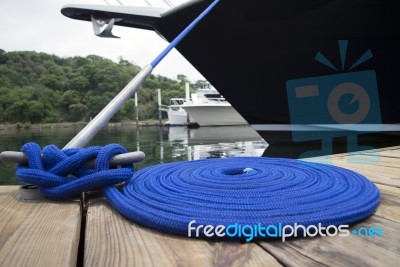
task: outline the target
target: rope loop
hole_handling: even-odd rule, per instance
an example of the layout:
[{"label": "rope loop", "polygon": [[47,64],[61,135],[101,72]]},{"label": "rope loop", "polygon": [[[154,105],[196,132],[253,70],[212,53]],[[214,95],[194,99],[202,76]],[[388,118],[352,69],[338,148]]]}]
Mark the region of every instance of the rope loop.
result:
[{"label": "rope loop", "polygon": [[[122,154],[128,152],[125,148],[117,144],[110,144],[104,147],[95,146],[88,148],[74,148],[61,150],[54,145],[45,146],[42,151],[40,147],[37,143],[27,143],[22,147],[21,151],[27,155],[28,161],[28,165],[19,164],[16,173],[19,180],[24,183],[33,184],[38,186],[43,195],[51,199],[66,199],[87,191],[99,190],[129,180],[134,173],[134,165],[124,166],[120,168],[109,169],[109,163],[112,157],[118,154]],[[86,163],[91,159],[96,159],[94,167],[89,167]]]},{"label": "rope loop", "polygon": [[[320,225],[324,226],[350,224],[361,220],[371,215],[379,205],[380,195],[378,188],[370,181],[358,173],[335,166],[281,158],[238,157],[166,163],[144,168],[134,174],[133,166],[124,166],[118,169],[109,169],[109,161],[113,155],[127,152],[122,146],[113,144],[102,147],[92,147],[84,149],[70,149],[60,150],[52,145],[45,147],[42,152],[37,144],[28,143],[21,149],[28,157],[30,166],[18,165],[17,175],[21,181],[37,185],[45,196],[54,199],[67,198],[89,190],[100,190],[113,208],[130,220],[153,229],[169,233],[188,236],[188,223],[193,222],[192,227],[242,225],[292,225],[300,224],[304,226]],[[96,157],[95,168],[90,168],[84,163]],[[125,181],[124,187],[120,190],[113,185]],[[70,179],[70,174],[79,178]]]},{"label": "rope loop", "polygon": [[110,204],[120,213],[132,221],[163,232],[188,236],[188,222],[196,221],[193,227],[209,225],[216,227],[220,225],[226,226],[234,224],[247,225],[291,225],[300,224],[305,226],[321,224],[323,226],[349,224],[359,221],[371,215],[379,205],[380,193],[376,186],[363,176],[352,171],[335,166],[282,158],[250,157],[231,157],[229,158],[211,159],[166,163],[147,167],[138,171],[130,181],[125,184],[121,192],[115,188],[107,188],[103,192]]}]

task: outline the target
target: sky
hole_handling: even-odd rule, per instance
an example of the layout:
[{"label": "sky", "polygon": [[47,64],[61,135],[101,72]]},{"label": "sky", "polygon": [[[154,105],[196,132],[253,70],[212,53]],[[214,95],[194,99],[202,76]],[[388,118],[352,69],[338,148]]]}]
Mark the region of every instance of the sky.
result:
[{"label": "sky", "polygon": [[[120,6],[119,2],[125,5],[148,6],[146,1],[155,6],[168,8],[165,2],[160,0],[28,0],[0,0],[0,48],[8,52],[13,51],[34,51],[54,54],[61,57],[82,56],[93,54],[108,58],[116,62],[121,57],[142,67],[150,63],[169,44],[153,31],[115,26],[112,33],[121,39],[107,38],[101,38],[94,35],[91,23],[68,18],[61,14],[60,9],[67,4],[82,4],[107,5],[107,3]],[[153,74],[159,74],[176,80],[178,74],[183,74],[192,82],[206,79],[174,48],[153,71]],[[168,0],[177,5],[187,0]]]}]

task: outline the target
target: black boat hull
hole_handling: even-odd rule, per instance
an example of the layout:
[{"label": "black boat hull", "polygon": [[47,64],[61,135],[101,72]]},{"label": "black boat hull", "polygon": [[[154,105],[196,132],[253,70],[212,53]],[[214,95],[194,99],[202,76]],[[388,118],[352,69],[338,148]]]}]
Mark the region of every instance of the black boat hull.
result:
[{"label": "black boat hull", "polygon": [[[400,18],[398,14],[396,1],[383,0],[306,0],[252,1],[222,0],[216,7],[177,47],[181,54],[198,69],[201,73],[269,143],[290,143],[310,149],[308,144],[321,142],[328,143],[331,138],[332,151],[337,151],[337,139],[346,139],[378,132],[383,134],[369,134],[369,138],[363,138],[363,142],[372,147],[378,144],[382,145],[381,139],[390,139],[390,145],[399,144],[400,106],[398,102],[400,95],[398,75],[400,71]],[[155,26],[156,30],[168,40],[172,40],[183,27],[212,1],[200,1],[161,19]],[[267,130],[269,126],[279,125],[288,127],[293,124],[308,125],[329,125],[333,127],[330,133],[300,132],[289,130]],[[370,125],[366,131],[353,128],[357,131],[335,131],[336,123],[339,127],[347,123],[358,126]],[[302,88],[310,89],[309,92],[299,93]],[[385,131],[387,125],[391,125],[390,130]],[[334,89],[338,91],[335,97]]]},{"label": "black boat hull", "polygon": [[[389,0],[278,0],[258,1],[221,0],[214,8],[176,47],[179,51],[232,105],[260,134],[271,145],[268,150],[281,147],[297,147],[296,155],[304,155],[318,145],[322,154],[361,150],[368,147],[400,145],[400,94],[398,77],[400,73],[400,19],[397,1]],[[62,13],[71,18],[90,21],[92,16],[102,18],[106,21],[116,17],[115,25],[154,30],[170,42],[204,10],[211,4],[212,0],[190,2],[166,12],[152,8],[140,9],[125,7],[71,5],[63,8]]]}]

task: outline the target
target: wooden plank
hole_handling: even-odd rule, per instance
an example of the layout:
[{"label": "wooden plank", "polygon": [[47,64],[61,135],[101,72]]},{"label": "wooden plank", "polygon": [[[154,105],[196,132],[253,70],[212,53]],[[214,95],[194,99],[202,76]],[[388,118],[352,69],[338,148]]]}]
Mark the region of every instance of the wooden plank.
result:
[{"label": "wooden plank", "polygon": [[379,206],[375,214],[376,215],[380,217],[394,221],[400,223],[400,188],[398,188],[382,185],[377,185],[381,193],[381,201]]},{"label": "wooden plank", "polygon": [[386,157],[390,152],[392,156],[400,154],[400,149],[396,147],[394,148],[384,148],[387,150],[374,150],[344,154],[337,154],[337,155],[303,159],[307,161],[325,163],[353,170],[365,176],[375,183],[396,187],[400,188],[400,159],[392,157]]},{"label": "wooden plank", "polygon": [[151,230],[140,226],[125,219],[115,211],[102,199],[93,199],[88,201],[88,208],[86,228],[84,263],[85,266],[281,266],[275,259],[256,244],[252,243],[241,244],[236,242],[210,242],[169,235]]},{"label": "wooden plank", "polygon": [[[363,151],[359,151],[350,153],[336,154],[331,156],[331,157],[335,163],[338,158],[340,160],[337,162],[346,162],[349,164],[378,166],[376,165],[387,167],[400,168],[400,147],[387,147],[389,148],[375,149]],[[330,158],[326,156],[321,158],[319,159]],[[314,158],[314,160],[318,160],[318,158]]]},{"label": "wooden plank", "polygon": [[333,164],[337,166],[342,166],[349,169],[359,170],[368,171],[372,173],[378,173],[386,175],[389,175],[393,177],[399,177],[400,169],[391,167],[384,166],[377,164],[362,164],[350,163],[346,161],[348,160],[338,159],[333,159]]},{"label": "wooden plank", "polygon": [[350,157],[359,155],[372,156],[376,156],[392,158],[400,158],[400,146],[395,146],[397,147],[388,147],[384,148],[367,150],[359,151],[344,153],[340,153],[331,155],[327,155],[318,157],[308,158],[306,158],[312,160],[314,159],[318,159],[337,158]]},{"label": "wooden plank", "polygon": [[[391,158],[395,158],[399,159],[400,157],[400,149],[397,149],[393,150],[384,150],[379,152],[380,156],[385,157]],[[367,155],[376,154],[373,152],[366,151],[365,153],[360,153],[362,154]]]},{"label": "wooden plank", "polygon": [[[368,153],[373,153],[377,150],[382,151],[380,152],[384,151],[386,152],[395,151],[397,150],[398,151],[400,150],[400,146],[393,146],[389,147],[386,147],[378,148],[367,150],[358,151],[355,153],[361,153],[359,154]],[[344,154],[346,154],[345,152]]]},{"label": "wooden plank", "polygon": [[24,201],[18,199],[18,186],[2,186],[0,189],[0,266],[76,266],[77,260],[81,218],[80,205],[79,201],[59,202],[54,202],[46,200]]},{"label": "wooden plank", "polygon": [[137,225],[126,220],[118,214],[102,199],[90,199],[88,207],[84,262],[86,266],[108,266],[112,265],[125,266],[242,266],[250,265],[261,266],[278,266],[282,264],[286,266],[397,266],[400,255],[400,171],[397,165],[397,158],[393,156],[398,154],[400,148],[392,149],[387,148],[378,152],[385,158],[378,164],[354,164],[347,162],[348,158],[360,155],[372,159],[378,157],[371,152],[367,154],[335,155],[332,162],[339,166],[355,170],[376,183],[381,192],[381,203],[375,214],[368,219],[351,226],[350,230],[362,227],[379,227],[383,229],[384,237],[368,237],[352,235],[345,237],[324,237],[292,239],[285,242],[278,240],[261,241],[256,243],[242,244],[229,242],[210,242],[166,235]]},{"label": "wooden plank", "polygon": [[382,237],[372,237],[358,236],[351,234],[347,237],[324,237],[302,238],[292,239],[285,242],[278,241],[272,242],[264,241],[259,244],[286,266],[369,266],[373,266],[398,267],[400,256],[399,242],[400,244],[400,224],[377,216],[372,216],[371,218],[355,225],[350,228],[352,230],[361,227],[382,227],[384,236]]},{"label": "wooden plank", "polygon": [[352,170],[359,173],[363,175],[374,183],[379,184],[400,188],[400,170],[397,168],[388,167],[377,165],[359,164],[355,164],[349,163],[345,160],[336,158],[328,162],[324,159],[312,158],[307,159],[307,161],[314,162],[325,163]]},{"label": "wooden plank", "polygon": [[[262,247],[286,266],[398,266],[400,257],[400,165],[399,156],[400,152],[399,147],[395,148],[388,148],[378,151],[368,151],[361,154],[356,152],[354,153],[334,155],[332,161],[328,163],[357,171],[376,183],[381,193],[381,202],[376,212],[368,219],[351,226],[351,230],[361,227],[380,227],[383,229],[384,237],[372,237],[356,236],[352,234],[348,237],[327,237],[292,239],[286,242],[281,242],[280,240],[259,242]],[[333,157],[321,157],[306,160],[321,162],[325,162]],[[366,160],[361,164],[355,164],[347,161],[356,159],[355,158]],[[368,162],[375,162],[379,158],[379,164],[368,164]]]},{"label": "wooden plank", "polygon": [[400,146],[394,146],[390,147],[381,148],[378,150],[385,151],[389,151],[400,150]]},{"label": "wooden plank", "polygon": [[358,164],[349,164],[346,162],[335,162],[335,165],[341,167],[349,169],[357,172],[363,175],[367,178],[373,182],[377,184],[381,184],[390,186],[400,188],[400,173],[399,169],[392,168],[388,167],[377,166]]},{"label": "wooden plank", "polygon": [[400,156],[400,146],[395,146],[393,147],[387,147],[374,149],[358,151],[353,152],[341,153],[330,155],[322,156],[311,158],[306,158],[309,159],[317,159],[330,158],[335,157],[333,158],[340,157],[348,156],[361,155],[373,155],[377,153],[385,157],[394,157],[399,158]]},{"label": "wooden plank", "polygon": [[388,154],[379,153],[378,151],[378,153],[368,154],[349,155],[347,156],[343,155],[341,156],[335,157],[333,161],[334,163],[339,162],[344,162],[351,165],[353,164],[356,165],[362,165],[362,166],[366,165],[384,167],[388,167],[400,169],[400,162],[399,158],[384,156]]}]

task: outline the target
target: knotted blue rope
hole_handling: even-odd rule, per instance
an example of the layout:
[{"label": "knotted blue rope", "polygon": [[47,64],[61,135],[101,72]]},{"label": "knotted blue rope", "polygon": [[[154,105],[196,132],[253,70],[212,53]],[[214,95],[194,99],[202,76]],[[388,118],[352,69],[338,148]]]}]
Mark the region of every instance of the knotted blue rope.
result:
[{"label": "knotted blue rope", "polygon": [[[16,175],[21,182],[38,186],[43,195],[51,199],[64,199],[73,197],[83,192],[97,190],[129,180],[135,171],[133,165],[117,169],[109,169],[109,162],[114,155],[128,152],[125,148],[116,144],[111,144],[104,147],[76,148],[60,150],[56,146],[52,145],[47,146],[41,151],[40,147],[35,143],[27,143],[22,147],[21,151],[25,153],[28,159],[29,166],[20,164],[17,168]],[[95,168],[87,168],[86,163],[92,159],[96,159]],[[72,174],[75,178],[74,179],[70,177]]]},{"label": "knotted blue rope", "polygon": [[[126,153],[125,149],[118,145],[108,145],[103,148],[95,147],[84,149],[74,149],[60,150],[53,146],[46,146],[42,152],[37,144],[28,143],[22,149],[28,156],[29,166],[20,165],[17,169],[17,175],[21,181],[38,185],[43,193],[50,198],[63,199],[84,191],[97,189],[101,190],[108,201],[115,209],[128,219],[151,228],[169,233],[188,236],[188,222],[196,219],[196,225],[228,225],[235,223],[252,225],[260,223],[264,225],[292,225],[296,223],[306,226],[320,223],[324,226],[350,224],[365,218],[372,214],[379,204],[380,195],[376,186],[362,175],[339,167],[290,159],[272,158],[239,157],[178,162],[157,165],[145,168],[134,174],[132,166],[119,169],[109,169],[108,164],[111,157],[119,153]],[[88,169],[84,164],[87,160],[97,157],[95,169]],[[125,181],[125,185],[121,191],[112,185]],[[79,178],[74,179],[68,177],[69,173]]]}]

